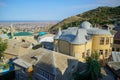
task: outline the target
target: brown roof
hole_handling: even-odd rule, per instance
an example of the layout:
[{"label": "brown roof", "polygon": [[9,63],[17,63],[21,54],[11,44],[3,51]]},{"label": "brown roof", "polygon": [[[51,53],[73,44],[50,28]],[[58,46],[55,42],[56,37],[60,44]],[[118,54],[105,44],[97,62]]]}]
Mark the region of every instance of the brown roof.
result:
[{"label": "brown roof", "polygon": [[120,39],[120,30],[114,35],[114,39]]},{"label": "brown roof", "polygon": [[8,40],[8,46],[5,52],[5,53],[18,56],[22,55],[29,52],[27,51],[30,51],[30,48],[25,48],[23,47],[27,45],[28,45],[28,47],[31,45],[29,43],[21,42],[17,40],[13,39],[10,40]]}]

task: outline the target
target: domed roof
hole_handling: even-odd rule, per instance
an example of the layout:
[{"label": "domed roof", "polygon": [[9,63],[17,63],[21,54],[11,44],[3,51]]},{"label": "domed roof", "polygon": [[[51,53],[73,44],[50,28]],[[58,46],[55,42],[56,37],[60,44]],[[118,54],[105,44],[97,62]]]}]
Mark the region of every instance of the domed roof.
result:
[{"label": "domed roof", "polygon": [[80,28],[89,29],[92,27],[91,23],[87,22],[89,21],[85,21],[81,23]]}]

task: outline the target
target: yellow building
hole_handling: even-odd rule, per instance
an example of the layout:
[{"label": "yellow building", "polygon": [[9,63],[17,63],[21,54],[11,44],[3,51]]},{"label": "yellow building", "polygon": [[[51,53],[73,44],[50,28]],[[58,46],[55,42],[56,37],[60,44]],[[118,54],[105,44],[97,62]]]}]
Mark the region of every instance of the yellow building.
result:
[{"label": "yellow building", "polygon": [[109,30],[105,30],[96,28],[93,28],[91,24],[89,22],[85,21],[79,26],[81,27],[71,27],[65,30],[63,30],[61,31],[60,27],[58,33],[54,38],[55,51],[60,52],[64,54],[70,55],[75,57],[79,59],[80,61],[84,61],[84,60],[86,56],[90,56],[92,52],[96,51],[100,54],[100,58],[103,59],[103,58],[108,59],[111,54],[112,49],[113,37],[110,32]]}]

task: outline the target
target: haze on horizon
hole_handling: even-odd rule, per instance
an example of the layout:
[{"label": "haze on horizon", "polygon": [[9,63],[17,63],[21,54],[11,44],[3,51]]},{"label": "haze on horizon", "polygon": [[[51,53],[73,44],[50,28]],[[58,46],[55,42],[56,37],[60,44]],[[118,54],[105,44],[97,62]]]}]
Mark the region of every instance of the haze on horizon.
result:
[{"label": "haze on horizon", "polygon": [[111,7],[120,6],[120,0],[0,0],[0,20],[63,20],[63,19],[77,14],[82,13],[89,10],[94,9],[100,6],[109,6]]}]

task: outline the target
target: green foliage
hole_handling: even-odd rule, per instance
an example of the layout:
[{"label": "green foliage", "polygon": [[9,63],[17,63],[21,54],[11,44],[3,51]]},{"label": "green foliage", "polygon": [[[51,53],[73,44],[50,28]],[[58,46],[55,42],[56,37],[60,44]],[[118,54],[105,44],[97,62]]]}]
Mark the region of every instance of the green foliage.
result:
[{"label": "green foliage", "polygon": [[[90,59],[91,58],[93,60],[94,60],[98,61],[99,57],[99,55],[97,51],[96,51],[92,52]],[[87,62],[87,57],[86,60]]]},{"label": "green foliage", "polygon": [[81,14],[79,14],[75,16],[70,17],[66,19],[65,19],[52,27],[50,30],[50,31],[54,31],[54,29],[59,30],[55,28],[62,27],[60,28],[65,29],[69,27],[75,27],[79,26],[82,21],[86,21],[86,20],[90,22],[90,23],[94,25],[97,24],[103,25],[108,24],[113,24],[115,22],[115,18],[116,20],[119,19],[120,15],[119,17],[120,13],[120,6],[116,7],[99,7],[99,8],[88,11]]},{"label": "green foliage", "polygon": [[99,78],[101,74],[100,75],[101,70],[100,69],[101,67],[99,62],[97,61],[99,56],[97,52],[93,52],[95,53],[92,53],[91,57],[87,57],[86,60],[86,62],[87,66],[85,70],[81,72],[76,72],[73,74],[74,78],[74,80],[98,80],[98,78]]},{"label": "green foliage", "polygon": [[8,32],[3,30],[2,29],[3,34],[6,34]]},{"label": "green foliage", "polygon": [[3,58],[3,53],[7,48],[7,41],[6,40],[2,40],[0,37],[0,60],[2,56]]}]

